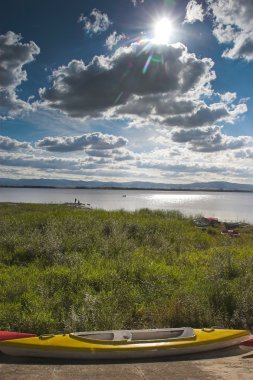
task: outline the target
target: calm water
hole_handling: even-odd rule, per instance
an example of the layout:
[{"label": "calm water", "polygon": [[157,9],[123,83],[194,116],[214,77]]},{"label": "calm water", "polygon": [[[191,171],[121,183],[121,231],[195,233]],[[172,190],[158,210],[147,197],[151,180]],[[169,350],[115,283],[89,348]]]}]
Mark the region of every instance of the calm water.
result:
[{"label": "calm water", "polygon": [[59,203],[74,202],[76,197],[81,203],[90,204],[92,208],[100,208],[108,210],[124,209],[130,211],[137,210],[143,208],[169,210],[178,210],[187,215],[194,215],[201,214],[205,216],[210,216],[217,217],[221,220],[242,221],[253,223],[253,193],[230,193],[208,192],[180,192],[176,191],[166,192],[162,191],[126,190],[106,190],[66,189],[40,189],[18,188],[0,188],[0,202],[37,203]]}]

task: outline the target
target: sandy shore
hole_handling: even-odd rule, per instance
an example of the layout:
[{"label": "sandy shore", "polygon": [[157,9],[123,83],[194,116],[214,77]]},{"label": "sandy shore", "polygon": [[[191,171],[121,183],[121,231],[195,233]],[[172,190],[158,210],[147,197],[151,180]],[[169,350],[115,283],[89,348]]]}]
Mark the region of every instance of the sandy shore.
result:
[{"label": "sandy shore", "polygon": [[218,379],[231,380],[253,380],[253,353],[246,353],[237,348],[198,355],[184,356],[176,358],[167,358],[162,360],[150,361],[131,361],[90,362],[78,361],[52,360],[29,358],[16,358],[0,354],[0,376],[1,380],[39,380],[43,379],[65,380],[69,379],[74,380],[84,379],[87,380],[108,380],[112,379],[119,380],[162,380],[166,379],[181,380],[197,380],[201,379],[210,380]]}]

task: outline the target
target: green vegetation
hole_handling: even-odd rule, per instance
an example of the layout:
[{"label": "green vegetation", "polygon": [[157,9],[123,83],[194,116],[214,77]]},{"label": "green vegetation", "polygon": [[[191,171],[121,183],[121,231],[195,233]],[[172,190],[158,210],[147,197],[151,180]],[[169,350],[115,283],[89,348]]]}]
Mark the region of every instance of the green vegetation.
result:
[{"label": "green vegetation", "polygon": [[194,226],[190,218],[186,218],[177,212],[150,211],[146,209],[132,213],[122,211],[112,212],[97,210],[83,210],[65,205],[44,205],[0,204],[0,329],[14,330],[39,333],[132,328],[146,328],[186,326],[199,327],[216,325],[232,328],[245,328],[253,313],[253,233],[250,227],[242,229],[240,238],[233,238],[219,234],[221,227],[211,227],[203,232]]}]

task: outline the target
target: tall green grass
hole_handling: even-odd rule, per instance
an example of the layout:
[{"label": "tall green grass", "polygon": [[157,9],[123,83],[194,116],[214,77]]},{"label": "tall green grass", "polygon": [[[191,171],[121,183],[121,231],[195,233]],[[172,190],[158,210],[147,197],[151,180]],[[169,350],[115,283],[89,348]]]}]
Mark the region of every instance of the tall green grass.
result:
[{"label": "tall green grass", "polygon": [[92,330],[189,326],[198,327],[217,325],[232,328],[246,328],[253,314],[253,234],[251,228],[242,230],[239,239],[220,235],[220,228],[212,228],[202,231],[195,227],[190,218],[183,217],[179,212],[150,211],[146,209],[131,213],[122,211],[110,212],[99,210],[84,210],[62,205],[28,205],[0,204],[0,328],[5,329],[41,333]]}]

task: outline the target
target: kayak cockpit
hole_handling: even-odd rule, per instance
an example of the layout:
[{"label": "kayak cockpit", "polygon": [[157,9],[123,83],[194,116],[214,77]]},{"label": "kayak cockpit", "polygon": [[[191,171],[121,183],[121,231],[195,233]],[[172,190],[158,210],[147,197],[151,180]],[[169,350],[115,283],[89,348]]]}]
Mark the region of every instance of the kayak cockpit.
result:
[{"label": "kayak cockpit", "polygon": [[194,338],[195,334],[193,328],[189,327],[185,327],[183,328],[155,329],[143,330],[119,330],[105,331],[83,332],[77,332],[69,334],[71,338],[97,343],[106,343],[129,342],[133,342],[137,343],[140,342],[165,341],[187,339]]}]

